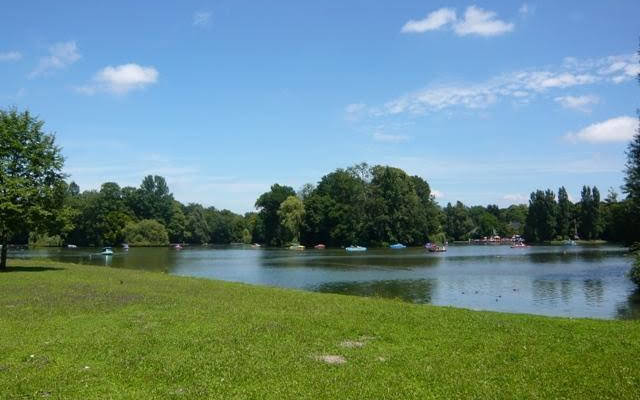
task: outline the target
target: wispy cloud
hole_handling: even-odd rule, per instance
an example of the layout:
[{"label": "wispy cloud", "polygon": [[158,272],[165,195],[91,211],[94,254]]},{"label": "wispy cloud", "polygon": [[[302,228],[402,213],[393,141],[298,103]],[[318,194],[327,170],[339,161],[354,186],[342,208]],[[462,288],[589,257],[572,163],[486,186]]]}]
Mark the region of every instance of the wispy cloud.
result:
[{"label": "wispy cloud", "polygon": [[600,100],[598,96],[593,95],[573,96],[567,95],[569,96],[558,96],[553,99],[560,104],[565,108],[571,109],[587,113],[592,111],[592,106],[598,104]]},{"label": "wispy cloud", "polygon": [[[435,85],[403,95],[378,106],[371,106],[357,103],[357,107],[352,107],[353,114],[359,117],[379,117],[405,114],[422,115],[447,109],[462,108],[472,110],[484,109],[500,101],[510,100],[516,103],[522,103],[552,91],[594,84],[613,84],[632,79],[638,60],[638,55],[622,55],[589,60],[565,59],[561,66],[522,70],[504,74],[491,78],[483,82],[452,83]],[[594,104],[595,98],[571,98],[559,94],[553,97],[562,104],[585,108]]]},{"label": "wispy cloud", "polygon": [[402,33],[421,33],[451,27],[458,36],[474,35],[485,36],[497,36],[511,31],[515,28],[513,23],[503,21],[498,18],[496,12],[485,10],[474,5],[467,7],[461,20],[457,17],[455,9],[449,8],[442,8],[428,14],[424,19],[418,20],[410,20],[404,24],[401,30]]},{"label": "wispy cloud", "polygon": [[50,73],[55,70],[61,70],[73,64],[81,58],[75,41],[69,41],[67,42],[62,42],[56,43],[49,47],[49,55],[44,57],[40,58],[39,62],[35,69],[28,75],[32,78]]},{"label": "wispy cloud", "polygon": [[505,22],[501,20],[497,19],[497,13],[490,11],[486,11],[475,6],[469,6],[465,12],[464,19],[454,24],[454,31],[461,36],[473,34],[483,36],[495,36],[510,32],[514,29],[514,24]]},{"label": "wispy cloud", "polygon": [[150,66],[145,67],[134,63],[130,63],[117,66],[108,66],[97,72],[92,80],[89,84],[76,88],[81,93],[90,95],[99,92],[105,92],[122,95],[134,90],[143,89],[148,86],[156,83],[159,75],[158,71],[154,67]]},{"label": "wispy cloud", "polygon": [[570,132],[565,135],[566,139],[572,142],[602,143],[607,142],[625,142],[632,139],[638,128],[638,119],[627,116],[623,116],[614,118],[601,122],[592,124],[577,132]]},{"label": "wispy cloud", "polygon": [[436,199],[440,199],[445,197],[445,194],[439,190],[435,190],[435,189],[431,191],[431,195]]},{"label": "wispy cloud", "polygon": [[396,143],[407,142],[410,138],[405,135],[395,134],[391,134],[380,132],[374,132],[372,136],[374,141],[378,142],[389,143]]},{"label": "wispy cloud", "polygon": [[212,13],[207,11],[199,11],[194,13],[193,18],[193,23],[192,21],[193,26],[200,27],[205,27],[210,25],[211,21]]},{"label": "wispy cloud", "polygon": [[433,30],[437,30],[457,20],[455,9],[442,8],[432,12],[423,19],[419,20],[410,20],[402,27],[401,32],[406,33],[421,33]]},{"label": "wispy cloud", "polygon": [[16,51],[11,51],[7,52],[4,52],[0,53],[0,62],[17,61],[21,59],[22,59],[22,55],[20,52]]}]

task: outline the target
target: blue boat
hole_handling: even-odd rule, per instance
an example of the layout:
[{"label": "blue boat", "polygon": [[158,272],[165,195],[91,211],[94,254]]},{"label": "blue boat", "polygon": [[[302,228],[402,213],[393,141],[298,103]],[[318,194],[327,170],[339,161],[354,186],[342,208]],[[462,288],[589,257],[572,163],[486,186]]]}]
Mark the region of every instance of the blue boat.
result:
[{"label": "blue boat", "polygon": [[367,249],[366,247],[358,246],[350,246],[345,248],[345,250],[349,252],[357,252],[366,251]]},{"label": "blue boat", "polygon": [[406,246],[400,243],[395,243],[397,244],[393,244],[389,246],[392,249],[402,249],[406,248]]}]

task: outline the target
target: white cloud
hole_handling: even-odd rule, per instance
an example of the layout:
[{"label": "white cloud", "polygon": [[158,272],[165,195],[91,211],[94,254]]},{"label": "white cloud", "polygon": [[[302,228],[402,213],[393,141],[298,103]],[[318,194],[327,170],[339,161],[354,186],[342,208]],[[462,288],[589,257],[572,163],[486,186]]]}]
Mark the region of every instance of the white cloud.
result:
[{"label": "white cloud", "polygon": [[584,112],[591,112],[591,106],[598,104],[600,100],[597,96],[593,95],[575,96],[558,96],[553,99],[560,104],[565,108],[571,109]]},{"label": "white cloud", "polygon": [[454,9],[446,8],[442,8],[428,14],[428,16],[421,20],[410,20],[402,27],[401,32],[406,33],[421,33],[433,30],[437,30],[450,23],[456,21],[456,13]]},{"label": "white cloud", "polygon": [[8,52],[0,53],[0,62],[11,61],[17,61],[21,59],[22,59],[22,55],[20,52],[16,51],[10,51]]},{"label": "white cloud", "polygon": [[[406,113],[418,115],[454,108],[463,108],[473,110],[484,109],[502,100],[508,99],[518,104],[532,101],[536,96],[563,89],[600,83],[614,83],[613,76],[627,70],[633,71],[630,63],[635,56],[617,56],[591,60],[579,60],[568,58],[558,67],[549,66],[542,69],[529,69],[507,73],[490,78],[483,82],[459,82],[429,86],[423,89],[397,97],[379,106],[366,106],[362,103],[347,106],[354,115],[356,110],[358,116],[381,117]],[[596,103],[595,97],[577,98],[570,99],[571,96],[558,94],[551,98],[570,107],[586,109],[591,105]],[[614,65],[624,59],[624,65]],[[623,79],[628,79],[626,71]]]},{"label": "white cloud", "polygon": [[594,123],[575,133],[571,132],[566,134],[565,138],[572,142],[586,142],[593,143],[616,142],[624,142],[632,139],[638,128],[638,119],[627,116],[623,116],[614,118],[598,123]]},{"label": "white cloud", "polygon": [[431,191],[431,195],[436,199],[440,199],[445,197],[444,193],[438,190],[435,190],[435,189]]},{"label": "white cloud", "polygon": [[37,67],[31,72],[30,77],[35,77],[49,73],[54,70],[64,69],[74,63],[81,58],[75,41],[71,41],[67,42],[59,42],[49,47],[49,56],[43,57],[39,60]]},{"label": "white cloud", "polygon": [[486,11],[475,6],[469,6],[465,12],[464,19],[454,24],[454,31],[461,36],[472,34],[483,36],[494,36],[506,33],[512,31],[514,28],[514,24],[505,22],[496,18],[497,14],[491,11]]},{"label": "white cloud", "polygon": [[374,132],[372,136],[374,140],[374,141],[378,142],[389,143],[399,143],[408,141],[410,139],[407,135],[402,135],[388,134],[380,132]]},{"label": "white cloud", "polygon": [[410,20],[402,27],[401,32],[406,33],[421,33],[434,30],[438,30],[448,26],[452,26],[455,33],[459,36],[473,35],[488,36],[495,36],[509,32],[514,29],[514,24],[497,19],[497,14],[492,11],[488,11],[472,5],[467,8],[462,19],[457,18],[455,9],[449,8],[442,8],[432,12],[425,18],[421,20]]},{"label": "white cloud", "polygon": [[507,194],[502,197],[503,201],[504,200],[511,203],[512,204],[519,204],[526,203],[528,199],[527,198],[527,197],[520,194]]},{"label": "white cloud", "polygon": [[159,72],[153,67],[149,66],[147,67],[132,63],[115,66],[108,66],[97,72],[90,84],[77,88],[78,91],[85,94],[93,94],[97,92],[108,92],[116,94],[125,94],[132,90],[141,89],[157,82]]},{"label": "white cloud", "polygon": [[193,26],[200,27],[204,27],[210,25],[212,13],[207,11],[200,11],[193,14]]}]

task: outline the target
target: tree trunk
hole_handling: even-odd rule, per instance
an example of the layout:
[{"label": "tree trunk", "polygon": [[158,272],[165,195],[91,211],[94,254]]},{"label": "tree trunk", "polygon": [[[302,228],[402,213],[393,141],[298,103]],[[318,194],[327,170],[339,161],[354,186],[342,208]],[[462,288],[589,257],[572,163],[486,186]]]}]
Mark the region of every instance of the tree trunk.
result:
[{"label": "tree trunk", "polygon": [[7,254],[8,248],[8,244],[6,239],[1,240],[2,247],[0,251],[0,271],[2,271],[6,270]]}]

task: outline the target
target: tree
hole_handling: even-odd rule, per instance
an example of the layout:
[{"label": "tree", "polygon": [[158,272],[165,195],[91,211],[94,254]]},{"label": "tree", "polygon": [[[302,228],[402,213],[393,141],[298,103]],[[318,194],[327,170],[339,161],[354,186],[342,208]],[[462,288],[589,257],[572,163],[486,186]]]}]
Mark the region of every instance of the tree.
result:
[{"label": "tree", "polygon": [[186,208],[186,223],[184,233],[185,240],[189,243],[194,243],[201,244],[208,243],[210,237],[209,234],[209,227],[206,220],[204,208],[198,204],[189,204]]},{"label": "tree", "polygon": [[269,192],[264,193],[257,199],[255,204],[256,208],[260,209],[258,217],[264,225],[264,236],[266,244],[275,246],[282,245],[285,241],[278,213],[281,203],[285,201],[289,196],[295,196],[295,192],[292,187],[273,184]]},{"label": "tree", "polygon": [[558,193],[558,202],[557,225],[556,229],[557,235],[562,237],[563,239],[568,238],[572,235],[572,210],[573,206],[569,198],[568,194],[564,186],[559,188]]},{"label": "tree", "polygon": [[579,228],[580,236],[589,240],[593,240],[598,238],[602,229],[601,223],[600,200],[600,195],[597,187],[590,188],[590,187],[584,185],[581,193],[580,210],[580,219]]},{"label": "tree", "polygon": [[469,214],[469,210],[462,202],[457,201],[455,207],[448,203],[444,210],[445,219],[444,226],[445,232],[448,238],[455,240],[467,240],[474,229],[474,224]]},{"label": "tree", "polygon": [[549,241],[553,239],[556,233],[557,215],[557,205],[554,192],[549,189],[545,191],[539,190],[531,193],[528,212],[524,231],[525,237],[528,241],[537,242]]},{"label": "tree", "polygon": [[124,230],[124,236],[128,243],[133,246],[163,246],[168,244],[169,240],[167,232],[164,226],[159,221],[147,219],[139,222],[131,222],[127,224]]},{"label": "tree", "polygon": [[59,149],[55,144],[54,134],[43,133],[44,122],[33,116],[29,111],[19,112],[15,108],[7,111],[0,109],[0,243],[2,247],[0,254],[0,270],[6,269],[6,263],[9,237],[17,233],[35,229],[48,230],[56,218],[56,214],[62,207],[66,188],[62,171],[64,160]]},{"label": "tree", "polygon": [[173,196],[170,192],[167,184],[164,178],[160,176],[154,176],[148,175],[143,180],[140,187],[137,191],[137,201],[134,210],[137,217],[144,219],[155,219],[166,224],[170,222],[173,209]]},{"label": "tree", "polygon": [[300,237],[300,231],[304,216],[305,211],[304,209],[304,205],[301,199],[296,196],[289,196],[286,200],[281,203],[278,212],[282,227],[289,235],[289,236],[294,243],[299,243]]}]

